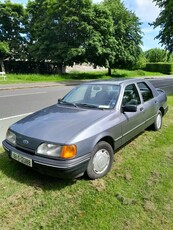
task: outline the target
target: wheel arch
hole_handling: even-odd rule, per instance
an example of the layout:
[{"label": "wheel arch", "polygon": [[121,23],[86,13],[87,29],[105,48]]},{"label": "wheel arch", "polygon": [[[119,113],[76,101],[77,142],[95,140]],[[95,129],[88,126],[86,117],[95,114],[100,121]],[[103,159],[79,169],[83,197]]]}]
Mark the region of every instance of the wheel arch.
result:
[{"label": "wheel arch", "polygon": [[100,141],[104,141],[108,143],[108,145],[109,143],[112,148],[114,152],[115,149],[114,140],[111,136],[110,136],[105,136],[101,138],[97,143],[102,142]]},{"label": "wheel arch", "polygon": [[161,112],[163,117],[165,115],[164,110],[164,109],[165,108],[161,107],[159,109]]}]

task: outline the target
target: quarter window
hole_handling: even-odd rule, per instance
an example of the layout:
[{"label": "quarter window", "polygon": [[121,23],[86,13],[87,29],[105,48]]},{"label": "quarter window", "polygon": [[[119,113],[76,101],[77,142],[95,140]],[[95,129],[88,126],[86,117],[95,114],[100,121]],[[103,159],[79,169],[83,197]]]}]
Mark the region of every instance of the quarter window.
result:
[{"label": "quarter window", "polygon": [[143,99],[144,103],[145,102],[153,98],[153,95],[151,90],[146,83],[142,82],[138,83],[138,86],[142,95]]}]

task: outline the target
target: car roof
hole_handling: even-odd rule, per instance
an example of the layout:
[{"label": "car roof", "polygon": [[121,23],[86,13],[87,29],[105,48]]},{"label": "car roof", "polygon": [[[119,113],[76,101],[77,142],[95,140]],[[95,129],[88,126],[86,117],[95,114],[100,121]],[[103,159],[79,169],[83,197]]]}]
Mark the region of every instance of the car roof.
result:
[{"label": "car roof", "polygon": [[131,78],[125,79],[121,78],[117,79],[116,78],[112,79],[104,80],[99,80],[91,81],[87,83],[84,84],[92,84],[90,85],[98,84],[109,85],[107,84],[112,85],[120,85],[125,83],[127,84],[139,82],[143,81],[144,82],[147,80],[143,78]]}]

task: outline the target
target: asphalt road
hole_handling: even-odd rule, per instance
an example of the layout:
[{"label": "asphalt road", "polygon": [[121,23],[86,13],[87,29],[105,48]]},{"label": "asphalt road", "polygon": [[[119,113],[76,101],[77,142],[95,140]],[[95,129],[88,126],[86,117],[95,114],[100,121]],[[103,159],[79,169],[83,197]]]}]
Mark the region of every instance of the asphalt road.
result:
[{"label": "asphalt road", "polygon": [[65,94],[73,88],[73,86],[55,86],[55,87],[33,88],[5,90],[1,90],[0,93],[0,146],[5,137],[6,131],[10,125],[29,114],[53,104],[57,103],[58,98],[62,98]]},{"label": "asphalt road", "polygon": [[72,89],[72,86],[57,86],[55,87],[34,88],[33,88],[6,90],[4,90],[0,91],[0,119],[18,115],[23,114],[25,114],[33,112],[50,105],[57,103],[58,98],[60,98],[64,95],[70,90]]},{"label": "asphalt road", "polygon": [[[48,106],[57,103],[58,98],[62,98],[67,92],[71,90],[74,86],[70,86],[58,85],[60,86],[37,88],[14,89],[2,90],[0,92],[0,147],[2,141],[5,137],[5,134],[8,127],[13,123],[31,113]],[[173,78],[168,78],[158,79],[150,79],[151,83],[156,87],[161,88],[166,91],[167,95],[173,94]]]},{"label": "asphalt road", "polygon": [[160,88],[164,90],[165,91],[167,95],[169,95],[173,94],[173,77],[171,78],[163,78],[155,79],[157,78],[150,79],[150,81],[156,88]]},{"label": "asphalt road", "polygon": [[[29,113],[33,112],[50,105],[53,104],[57,103],[58,98],[60,98],[73,88],[75,86],[71,86],[59,85],[60,86],[37,88],[30,88],[5,90],[1,90],[0,93],[0,119]],[[156,87],[158,87],[164,89],[168,95],[173,93],[173,78],[166,78],[158,79],[160,80],[153,78],[155,79],[150,79],[151,83]]]}]

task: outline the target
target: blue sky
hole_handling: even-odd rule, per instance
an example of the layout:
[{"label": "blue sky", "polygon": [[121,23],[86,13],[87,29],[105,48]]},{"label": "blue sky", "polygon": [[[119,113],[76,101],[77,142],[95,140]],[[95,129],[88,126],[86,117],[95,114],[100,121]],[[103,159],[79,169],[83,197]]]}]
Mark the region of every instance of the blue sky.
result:
[{"label": "blue sky", "polygon": [[[159,14],[159,10],[152,1],[153,0],[122,0],[122,1],[127,9],[128,9],[135,13],[139,18],[142,25],[141,27],[144,34],[143,37],[143,44],[142,48],[144,51],[148,50],[152,48],[163,48],[159,42],[158,40],[154,39],[158,34],[159,32],[159,28],[155,29],[147,24],[150,23],[154,21]],[[93,2],[97,3],[101,2],[101,0],[93,0]]]},{"label": "blue sky", "polygon": [[[158,15],[159,14],[159,10],[152,1],[153,0],[122,0],[122,2],[124,2],[125,7],[130,10],[134,12],[139,18],[141,23],[142,23],[142,30],[144,34],[143,37],[143,44],[142,49],[145,51],[152,48],[162,48],[158,40],[154,39],[158,34],[159,33],[159,29],[153,29],[153,27],[149,26],[148,23],[153,22]],[[26,4],[27,0],[11,0],[11,2],[15,2],[23,4]],[[94,3],[98,3],[102,1],[101,0],[93,0]]]}]

